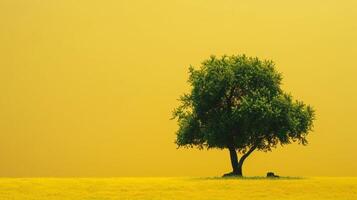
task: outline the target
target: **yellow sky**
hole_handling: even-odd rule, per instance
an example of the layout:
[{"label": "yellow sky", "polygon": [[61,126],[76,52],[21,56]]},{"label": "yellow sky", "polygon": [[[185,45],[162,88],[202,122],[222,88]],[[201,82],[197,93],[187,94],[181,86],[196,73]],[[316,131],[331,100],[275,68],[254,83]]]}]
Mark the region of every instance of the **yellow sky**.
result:
[{"label": "yellow sky", "polygon": [[273,59],[284,76],[283,88],[294,96],[314,106],[317,113],[317,120],[308,146],[291,145],[277,149],[270,153],[254,153],[245,163],[244,170],[246,175],[263,175],[270,170],[282,175],[299,176],[357,176],[357,133],[356,129],[357,97],[357,1],[307,0],[294,1],[276,0],[272,1],[208,0],[139,0],[122,1],[54,0],[0,0],[0,176],[215,176],[230,171],[228,151],[205,151],[177,149],[174,143],[176,127],[176,121],[170,121],[171,111],[177,104],[176,98],[188,89],[187,81],[189,64],[196,65],[212,54],[216,55],[245,53],[252,56]]}]

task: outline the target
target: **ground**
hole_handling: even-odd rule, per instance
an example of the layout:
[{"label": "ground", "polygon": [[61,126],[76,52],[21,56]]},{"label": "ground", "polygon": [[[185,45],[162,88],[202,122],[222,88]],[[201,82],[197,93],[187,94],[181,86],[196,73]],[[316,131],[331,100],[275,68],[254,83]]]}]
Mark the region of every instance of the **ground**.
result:
[{"label": "ground", "polygon": [[286,178],[276,179],[254,178],[236,179],[238,178],[128,178],[0,178],[0,200],[120,200],[124,200],[128,199],[133,200],[194,200],[198,199],[213,200],[229,200],[233,199],[237,200],[242,199],[256,200],[267,199],[277,200],[281,199],[288,200],[317,200],[321,199],[346,200],[357,200],[357,177],[331,178],[323,178],[313,177],[311,178]]}]

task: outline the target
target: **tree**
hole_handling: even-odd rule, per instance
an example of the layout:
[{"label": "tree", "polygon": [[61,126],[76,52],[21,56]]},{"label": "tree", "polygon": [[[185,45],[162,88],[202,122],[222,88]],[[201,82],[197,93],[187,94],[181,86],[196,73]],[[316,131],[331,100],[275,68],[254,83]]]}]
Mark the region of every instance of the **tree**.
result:
[{"label": "tree", "polygon": [[[176,144],[180,147],[196,147],[200,149],[207,148],[229,149],[230,157],[233,172],[224,175],[230,175],[243,176],[242,167],[245,160],[253,151],[257,150],[266,152],[270,151],[278,145],[284,145],[294,142],[304,145],[308,144],[306,137],[313,126],[314,114],[313,108],[301,101],[293,100],[291,96],[280,89],[282,75],[276,71],[273,61],[267,60],[261,60],[255,57],[248,57],[244,55],[218,57],[212,56],[203,62],[199,69],[189,68],[189,77],[188,82],[191,86],[190,92],[182,95],[179,99],[180,104],[173,112],[173,119],[177,119],[179,128],[177,132]],[[239,160],[237,153],[242,155]]]}]

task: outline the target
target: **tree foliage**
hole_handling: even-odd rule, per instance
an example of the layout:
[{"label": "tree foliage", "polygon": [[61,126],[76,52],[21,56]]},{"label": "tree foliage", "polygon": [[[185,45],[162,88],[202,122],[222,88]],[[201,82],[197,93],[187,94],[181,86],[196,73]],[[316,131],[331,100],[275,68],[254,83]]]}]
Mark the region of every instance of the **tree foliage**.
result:
[{"label": "tree foliage", "polygon": [[284,145],[295,141],[304,145],[308,143],[306,137],[313,126],[314,112],[311,106],[305,104],[301,101],[293,100],[290,94],[283,92],[280,86],[282,79],[281,74],[276,71],[274,63],[269,60],[261,60],[255,57],[248,57],[244,55],[218,57],[212,56],[203,62],[199,69],[189,67],[189,77],[188,82],[191,87],[190,92],[183,95],[179,98],[180,104],[173,112],[173,118],[177,119],[179,127],[177,134],[176,144],[181,147],[216,148],[222,149],[224,148],[233,149],[238,152],[244,154],[255,149],[263,151],[270,151],[279,144]]}]

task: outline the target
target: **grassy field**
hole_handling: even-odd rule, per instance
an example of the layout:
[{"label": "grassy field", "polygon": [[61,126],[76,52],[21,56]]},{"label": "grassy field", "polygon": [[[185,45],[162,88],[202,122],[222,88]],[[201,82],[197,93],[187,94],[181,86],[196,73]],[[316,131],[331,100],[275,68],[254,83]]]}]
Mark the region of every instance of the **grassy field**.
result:
[{"label": "grassy field", "polygon": [[315,200],[323,199],[344,200],[357,200],[357,178],[315,178],[284,178],[275,180],[262,178],[231,179],[213,178],[0,178],[0,200],[108,200],[119,200],[134,199],[147,200],[151,199],[156,200],[164,199],[171,200],[221,199],[228,200],[233,200],[246,199],[253,200],[268,199],[277,200],[281,199],[288,200],[306,200],[310,199]]}]

